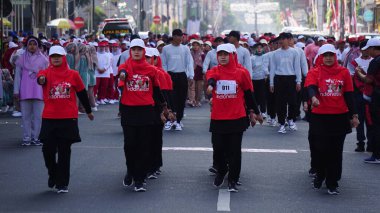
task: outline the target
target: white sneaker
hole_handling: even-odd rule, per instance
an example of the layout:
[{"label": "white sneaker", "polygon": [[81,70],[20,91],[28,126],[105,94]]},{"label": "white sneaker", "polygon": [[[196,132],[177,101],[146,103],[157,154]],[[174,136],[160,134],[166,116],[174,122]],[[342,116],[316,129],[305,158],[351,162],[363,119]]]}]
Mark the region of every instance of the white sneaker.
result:
[{"label": "white sneaker", "polygon": [[85,113],[78,111],[78,115],[82,115],[85,114]]},{"label": "white sneaker", "polygon": [[22,113],[18,111],[13,111],[12,116],[15,117],[21,117],[22,115]]},{"label": "white sneaker", "polygon": [[98,100],[95,104],[95,107],[99,106],[100,101],[99,103]]},{"label": "white sneaker", "polygon": [[269,125],[270,126],[274,127],[278,124],[277,123],[275,119],[271,119]]},{"label": "white sneaker", "polygon": [[175,124],[173,124],[175,128],[176,131],[182,131],[182,127],[179,123],[175,122],[173,123]]},{"label": "white sneaker", "polygon": [[264,119],[268,118],[267,117],[267,114],[266,113],[262,113],[263,120]]},{"label": "white sneaker", "polygon": [[267,123],[270,124],[272,120],[270,117],[267,119]]},{"label": "white sneaker", "polygon": [[182,121],[181,120],[180,125],[183,129],[184,125]]},{"label": "white sneaker", "polygon": [[170,121],[168,121],[165,123],[164,130],[168,131],[172,129],[173,125],[174,124]]},{"label": "white sneaker", "polygon": [[98,104],[102,105],[106,105],[106,103],[104,99],[100,100],[100,103]]},{"label": "white sneaker", "polygon": [[110,101],[111,100],[105,99],[103,99],[105,103],[109,103]]},{"label": "white sneaker", "polygon": [[293,131],[297,131],[297,127],[295,123],[294,124],[293,120],[290,120],[288,121],[289,129]]},{"label": "white sneaker", "polygon": [[112,100],[115,102],[113,103],[119,103],[119,100],[117,99]]},{"label": "white sneaker", "polygon": [[109,104],[113,104],[111,105],[115,104],[115,101],[114,100],[110,100],[109,103]]},{"label": "white sneaker", "polygon": [[92,107],[91,110],[94,111],[98,111],[97,107]]},{"label": "white sneaker", "polygon": [[278,133],[286,134],[284,133],[286,133],[285,125],[281,125],[278,131]]}]

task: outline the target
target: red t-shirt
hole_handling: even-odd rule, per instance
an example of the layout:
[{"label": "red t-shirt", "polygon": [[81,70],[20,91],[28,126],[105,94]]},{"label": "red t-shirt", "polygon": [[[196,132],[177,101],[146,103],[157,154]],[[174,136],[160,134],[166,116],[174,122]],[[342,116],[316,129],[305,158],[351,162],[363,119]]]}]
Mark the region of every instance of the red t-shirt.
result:
[{"label": "red t-shirt", "polygon": [[158,69],[159,79],[160,89],[163,90],[172,90],[172,83],[170,75],[165,71],[159,68]]},{"label": "red t-shirt", "polygon": [[318,92],[316,96],[320,103],[319,107],[314,107],[312,110],[313,113],[320,114],[341,114],[345,113],[349,111],[346,103],[344,99],[344,92],[353,92],[353,84],[351,76],[348,70],[344,68],[340,67],[343,71],[335,72],[329,72],[323,71],[319,68],[314,69],[309,72],[306,79],[305,86],[309,86],[313,85],[318,87]]},{"label": "red t-shirt", "polygon": [[78,72],[74,70],[69,70],[62,72],[52,71],[48,69],[39,72],[37,76],[45,76],[47,82],[41,87],[43,88],[44,106],[42,118],[53,119],[59,119],[78,118],[78,110],[76,97],[76,93],[85,89],[84,85]]},{"label": "red t-shirt", "polygon": [[128,106],[145,106],[150,105],[154,106],[153,91],[153,86],[160,86],[159,81],[159,74],[156,68],[148,64],[143,70],[136,70],[134,71],[128,70],[127,66],[123,66],[126,64],[124,64],[119,67],[119,70],[125,69],[127,73],[127,78],[125,82],[123,93],[121,99],[121,103]]},{"label": "red t-shirt", "polygon": [[205,74],[208,81],[212,77],[216,83],[212,96],[213,97],[212,104],[211,119],[216,120],[233,120],[241,118],[247,116],[245,108],[244,91],[249,90],[253,88],[251,79],[247,77],[246,73],[242,70],[238,68],[235,69],[235,72],[221,72],[218,67],[214,67]]}]

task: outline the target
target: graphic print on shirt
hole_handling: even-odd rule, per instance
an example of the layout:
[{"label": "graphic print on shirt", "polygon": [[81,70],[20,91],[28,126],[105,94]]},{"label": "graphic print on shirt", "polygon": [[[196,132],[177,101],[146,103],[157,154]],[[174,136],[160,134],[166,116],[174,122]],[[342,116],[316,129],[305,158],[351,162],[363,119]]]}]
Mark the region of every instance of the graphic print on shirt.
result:
[{"label": "graphic print on shirt", "polygon": [[138,91],[145,92],[149,91],[150,85],[150,80],[148,76],[135,74],[136,75],[133,75],[131,80],[128,80],[127,85],[127,90],[130,91]]},{"label": "graphic print on shirt", "polygon": [[235,80],[218,80],[216,83],[216,98],[220,99],[237,98],[237,90],[238,86]]},{"label": "graphic print on shirt", "polygon": [[62,82],[58,84],[53,86],[52,87],[49,92],[49,98],[52,99],[65,99],[70,98],[70,94],[71,84],[68,82]]},{"label": "graphic print on shirt", "polygon": [[330,78],[325,80],[325,84],[320,87],[319,92],[320,92],[320,96],[331,97],[333,97],[342,96],[343,80],[332,79]]}]

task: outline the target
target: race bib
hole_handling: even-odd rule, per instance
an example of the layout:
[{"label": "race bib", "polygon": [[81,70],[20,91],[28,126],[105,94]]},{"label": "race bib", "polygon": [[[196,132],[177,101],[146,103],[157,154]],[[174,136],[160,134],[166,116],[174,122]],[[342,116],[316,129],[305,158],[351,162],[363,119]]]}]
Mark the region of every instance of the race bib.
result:
[{"label": "race bib", "polygon": [[236,90],[237,86],[236,81],[232,80],[218,80],[216,84],[216,94],[220,95],[235,94],[236,94]]}]

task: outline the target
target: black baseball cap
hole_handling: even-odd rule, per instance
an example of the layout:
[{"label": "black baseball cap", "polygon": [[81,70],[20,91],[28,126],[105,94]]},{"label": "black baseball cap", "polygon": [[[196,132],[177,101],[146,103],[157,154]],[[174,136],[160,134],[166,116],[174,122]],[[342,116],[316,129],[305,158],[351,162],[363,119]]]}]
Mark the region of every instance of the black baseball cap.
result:
[{"label": "black baseball cap", "polygon": [[172,32],[172,36],[183,36],[183,33],[181,29],[174,29]]}]

